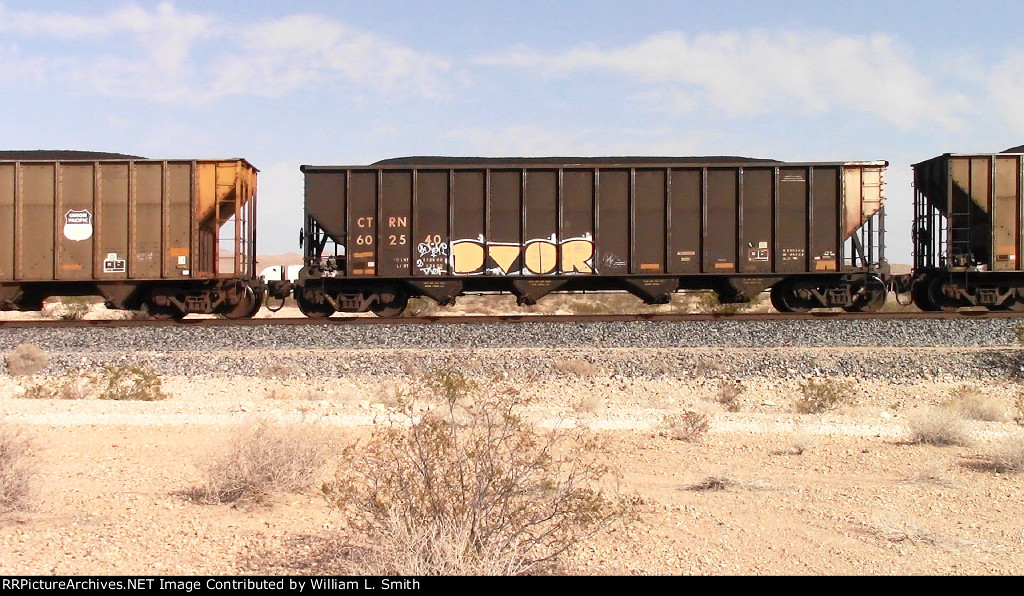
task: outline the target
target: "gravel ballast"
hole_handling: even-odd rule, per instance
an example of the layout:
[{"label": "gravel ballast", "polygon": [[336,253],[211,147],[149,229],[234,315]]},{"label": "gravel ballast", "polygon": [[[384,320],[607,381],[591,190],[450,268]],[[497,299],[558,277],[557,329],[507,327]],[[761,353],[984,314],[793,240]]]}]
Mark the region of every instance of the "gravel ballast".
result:
[{"label": "gravel ballast", "polygon": [[946,375],[975,379],[1014,378],[1024,374],[1024,355],[1015,338],[1019,323],[1011,319],[956,320],[785,321],[763,322],[698,321],[693,322],[531,323],[428,325],[311,325],[301,326],[80,328],[8,329],[0,333],[0,352],[7,353],[23,343],[36,344],[51,358],[44,374],[58,374],[129,362],[148,366],[157,374],[190,376],[243,375],[289,378],[335,377],[356,374],[408,376],[443,368],[468,369],[472,371],[549,376],[566,374],[558,363],[578,361],[606,373],[630,378],[683,377],[770,377],[835,376],[892,380],[931,378]]},{"label": "gravel ballast", "polygon": [[494,324],[358,325],[277,325],[226,327],[170,326],[118,328],[19,328],[0,331],[0,350],[10,350],[22,343],[33,343],[48,350],[123,351],[146,350],[172,351],[274,349],[489,348],[596,348],[747,347],[751,348],[856,346],[873,347],[929,347],[934,346],[1001,347],[1017,345],[1018,320],[961,318],[926,320],[881,320],[727,321],[658,322],[648,321],[583,323],[573,322],[557,323],[511,322]]}]

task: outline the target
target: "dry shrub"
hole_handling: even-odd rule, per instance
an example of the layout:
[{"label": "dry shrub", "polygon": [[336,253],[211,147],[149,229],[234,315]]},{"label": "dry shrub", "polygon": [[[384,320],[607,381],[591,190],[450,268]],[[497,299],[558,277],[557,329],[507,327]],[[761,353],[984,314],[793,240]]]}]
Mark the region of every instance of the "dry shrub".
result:
[{"label": "dry shrub", "polygon": [[575,358],[573,359],[557,359],[552,362],[552,369],[558,372],[563,373],[586,377],[598,375],[601,371],[600,367],[582,358]]},{"label": "dry shrub", "polygon": [[662,430],[661,434],[675,440],[694,442],[700,440],[710,428],[710,420],[708,414],[687,410],[682,412],[665,414],[661,423]]},{"label": "dry shrub", "polygon": [[[578,542],[623,517],[631,503],[609,497],[603,487],[614,476],[593,457],[598,446],[583,435],[556,431],[540,432],[529,424],[520,412],[530,403],[506,382],[496,381],[481,391],[458,373],[442,372],[411,387],[412,395],[444,395],[444,404],[407,423],[394,419],[376,428],[371,439],[345,450],[350,465],[342,467],[323,491],[331,504],[344,512],[359,536],[344,550],[342,564],[369,575],[435,575],[522,574],[541,570]],[[417,411],[411,402],[404,411],[410,415]],[[471,402],[467,408],[457,404]]]},{"label": "dry shrub", "polygon": [[209,504],[232,503],[243,501],[261,502],[277,492],[300,492],[312,486],[326,461],[328,443],[309,426],[283,425],[264,418],[257,418],[248,422],[234,433],[227,443],[228,449],[205,467],[206,481],[204,485],[193,489],[188,493],[195,500]]},{"label": "dry shrub", "polygon": [[734,314],[743,311],[749,305],[746,303],[723,303],[717,293],[712,291],[699,292],[695,307],[695,313],[716,314]]},{"label": "dry shrub", "polygon": [[[414,383],[409,391],[402,393],[400,400],[403,404],[410,404],[422,400],[439,403],[451,408],[458,407],[462,408],[471,407],[475,402],[474,396],[481,388],[480,384],[461,373],[446,369],[439,369],[423,377],[419,383]],[[492,381],[498,389],[502,387],[511,391],[506,382],[498,379]]]},{"label": "dry shrub", "polygon": [[710,378],[717,377],[723,373],[725,368],[719,361],[709,358],[702,357],[694,363],[692,373],[696,377],[701,377]]},{"label": "dry shrub", "polygon": [[695,491],[722,491],[733,487],[740,486],[739,482],[730,476],[725,474],[720,474],[707,477],[703,481],[686,487],[686,490]]},{"label": "dry shrub", "polygon": [[811,414],[823,413],[834,408],[846,400],[851,390],[851,384],[828,379],[821,380],[809,379],[801,384],[801,396],[795,399],[794,408],[798,413]]},{"label": "dry shrub", "polygon": [[47,366],[49,361],[48,356],[44,351],[34,344],[20,344],[6,356],[8,370],[11,375],[16,376],[33,375],[43,370]]},{"label": "dry shrub", "polygon": [[744,385],[738,381],[723,381],[717,392],[714,396],[714,401],[719,404],[726,410],[730,412],[737,412],[741,409],[739,400],[745,389]]},{"label": "dry shrub", "polygon": [[550,298],[546,301],[550,307],[580,315],[633,312],[642,312],[649,311],[651,307],[627,292],[604,292],[590,296],[561,295]]},{"label": "dry shrub", "polygon": [[986,396],[979,387],[971,385],[964,385],[954,391],[950,400],[946,403],[946,407],[959,413],[965,418],[982,421],[999,422],[1007,420],[1008,416],[1005,408],[999,400],[993,397]]},{"label": "dry shrub", "polygon": [[400,411],[427,405],[453,404],[461,408],[472,406],[474,393],[480,388],[480,383],[461,373],[445,369],[435,369],[431,372],[419,375],[412,384],[398,383],[388,383],[383,385],[372,398],[372,402],[381,404],[391,409]]},{"label": "dry shrub", "polygon": [[268,400],[297,401],[319,401],[329,398],[328,394],[308,387],[302,386],[295,388],[285,385],[277,384],[273,384],[265,388],[264,398]]},{"label": "dry shrub", "polygon": [[296,367],[289,363],[277,361],[273,361],[259,369],[259,373],[261,377],[269,379],[284,379],[295,375],[296,371]]},{"label": "dry shrub", "polygon": [[940,541],[939,535],[921,526],[917,521],[910,519],[899,513],[884,513],[873,516],[867,524],[865,529],[866,533],[873,535],[885,541],[894,542],[929,543],[934,544]]},{"label": "dry shrub", "polygon": [[814,442],[813,436],[805,432],[800,432],[791,435],[785,448],[771,451],[772,455],[801,455],[810,449]]},{"label": "dry shrub", "polygon": [[414,297],[409,299],[408,303],[401,316],[406,317],[424,317],[438,314],[442,309],[435,300],[425,297]]},{"label": "dry shrub", "polygon": [[984,457],[982,463],[976,467],[999,473],[1016,473],[1024,471],[1024,435],[1017,434],[1002,439],[990,454]]},{"label": "dry shrub", "polygon": [[604,406],[604,400],[599,395],[590,394],[582,398],[577,407],[577,411],[592,414],[598,413]]},{"label": "dry shrub", "polygon": [[0,425],[0,514],[28,508],[29,501],[32,470],[29,463],[32,447],[30,441],[18,431],[9,427]]},{"label": "dry shrub", "polygon": [[68,321],[74,321],[83,320],[90,310],[93,299],[83,296],[71,296],[67,297],[61,297],[52,299],[45,304],[42,311],[43,316]]},{"label": "dry shrub", "polygon": [[92,398],[118,400],[153,401],[167,399],[168,395],[163,392],[161,380],[154,372],[143,366],[121,365],[117,366],[106,366],[98,373],[70,375],[58,378],[44,378],[27,387],[22,397],[30,399],[49,399],[76,400]]},{"label": "dry shrub", "polygon": [[933,484],[950,488],[959,488],[958,484],[946,478],[945,474],[946,468],[941,464],[932,462],[907,477],[904,482],[913,483],[924,483]]},{"label": "dry shrub", "polygon": [[915,411],[908,415],[908,420],[909,442],[919,444],[928,444],[940,446],[958,446],[967,445],[969,441],[969,433],[963,417],[960,413],[943,408],[925,408]]},{"label": "dry shrub", "polygon": [[47,399],[76,400],[89,398],[94,380],[89,376],[70,375],[65,377],[45,379],[37,382],[27,387],[22,397],[28,399]]},{"label": "dry shrub", "polygon": [[145,401],[156,401],[169,398],[162,390],[162,384],[159,376],[146,367],[131,365],[109,366],[104,366],[102,373],[94,378],[95,386],[99,399]]}]

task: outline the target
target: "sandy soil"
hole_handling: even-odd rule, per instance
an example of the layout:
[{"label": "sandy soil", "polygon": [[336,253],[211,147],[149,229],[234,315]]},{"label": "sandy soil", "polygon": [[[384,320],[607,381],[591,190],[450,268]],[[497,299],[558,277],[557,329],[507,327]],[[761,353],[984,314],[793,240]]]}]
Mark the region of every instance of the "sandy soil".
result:
[{"label": "sandy soil", "polygon": [[[1024,574],[1024,477],[983,471],[973,465],[1002,438],[1022,431],[1010,418],[1019,387],[1008,383],[986,389],[1005,406],[1006,421],[970,423],[971,445],[960,447],[915,446],[904,441],[911,407],[895,405],[891,395],[915,395],[915,406],[941,404],[960,383],[939,379],[922,385],[877,387],[878,400],[866,398],[827,414],[797,415],[783,407],[795,389],[774,380],[747,386],[739,412],[726,411],[713,401],[713,384],[681,384],[670,379],[628,385],[596,374],[530,386],[536,401],[531,416],[539,425],[584,425],[606,438],[611,448],[601,456],[621,471],[623,492],[641,497],[638,519],[582,542],[564,561],[565,571],[582,574]],[[375,419],[388,410],[388,380],[355,377],[320,380],[315,386],[273,379],[164,379],[167,401],[134,403],[87,400],[33,400],[13,397],[26,379],[0,378],[0,420],[23,429],[36,445],[34,509],[0,519],[0,574],[247,574],[328,573],[333,570],[327,539],[346,522],[315,494],[280,495],[261,506],[201,505],[183,494],[203,481],[203,466],[230,441],[230,431],[260,415],[325,427],[345,441],[365,434]],[[698,408],[711,416],[711,430],[694,443],[671,439],[660,426],[666,412]],[[724,490],[693,490],[711,476],[724,479]]]}]

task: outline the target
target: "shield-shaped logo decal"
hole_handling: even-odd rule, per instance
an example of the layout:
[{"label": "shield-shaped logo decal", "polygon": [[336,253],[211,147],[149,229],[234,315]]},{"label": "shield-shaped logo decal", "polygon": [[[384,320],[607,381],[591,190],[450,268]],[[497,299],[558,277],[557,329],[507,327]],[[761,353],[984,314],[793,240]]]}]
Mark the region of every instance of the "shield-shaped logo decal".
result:
[{"label": "shield-shaped logo decal", "polygon": [[92,214],[87,210],[69,210],[65,215],[65,224],[63,229],[63,233],[66,238],[73,241],[80,241],[88,239],[93,235]]}]

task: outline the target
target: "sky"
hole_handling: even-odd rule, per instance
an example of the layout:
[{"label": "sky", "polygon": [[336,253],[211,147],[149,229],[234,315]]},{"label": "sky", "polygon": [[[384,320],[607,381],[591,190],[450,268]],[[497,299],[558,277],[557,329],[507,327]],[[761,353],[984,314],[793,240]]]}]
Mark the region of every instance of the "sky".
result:
[{"label": "sky", "polygon": [[117,2],[0,0],[0,149],[66,149],[119,152],[154,158],[246,158],[259,169],[260,253],[296,252],[302,209],[302,165],[361,165],[387,158],[414,155],[491,156],[665,156],[736,155],[792,161],[888,161],[887,244],[891,263],[910,263],[911,164],[945,153],[991,153],[1024,143],[1024,2],[985,0],[974,3],[935,1],[658,1],[460,0]]}]

